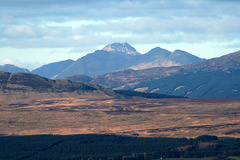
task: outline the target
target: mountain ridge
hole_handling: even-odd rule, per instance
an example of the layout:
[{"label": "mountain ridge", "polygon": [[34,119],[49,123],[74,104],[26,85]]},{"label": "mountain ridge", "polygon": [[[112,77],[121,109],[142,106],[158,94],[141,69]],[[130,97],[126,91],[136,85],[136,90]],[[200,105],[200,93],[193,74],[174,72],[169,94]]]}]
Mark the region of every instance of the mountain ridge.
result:
[{"label": "mountain ridge", "polygon": [[[177,55],[171,58],[167,57],[163,58],[163,56],[158,56],[165,53],[164,52],[169,52],[169,57],[173,53],[164,49],[158,49],[158,53],[155,53],[149,54],[150,50],[148,53],[142,54],[138,53],[135,48],[131,46],[126,42],[124,43],[114,43],[106,46],[101,50],[97,50],[84,56],[80,58],[76,61],[70,66],[58,74],[54,76],[55,79],[60,78],[65,78],[73,75],[77,75],[81,74],[86,75],[91,77],[96,76],[115,71],[118,71],[130,68],[138,69],[139,68],[147,68],[161,66],[174,66],[202,61],[203,60],[198,57],[192,55],[190,56],[190,53],[185,52],[186,54],[184,55]],[[177,62],[180,56],[185,57],[184,61]],[[190,58],[186,58],[186,56],[187,53]],[[193,57],[196,58],[192,61]],[[164,53],[159,53],[159,52],[163,52]]]},{"label": "mountain ridge", "polygon": [[[199,85],[203,84],[207,86],[211,86],[209,80],[209,83],[204,82],[204,78],[206,79],[211,77],[215,79],[215,83],[221,82],[221,78],[225,78],[230,79],[223,82],[233,90],[238,90],[238,86],[240,89],[240,85],[238,82],[234,83],[231,83],[231,79],[233,80],[238,79],[238,72],[236,71],[231,72],[231,70],[240,70],[240,50],[220,57],[192,64],[180,66],[166,67],[158,67],[140,70],[127,70],[116,72],[114,72],[99,76],[95,77],[92,83],[100,84],[108,88],[117,89],[126,89],[139,90],[149,92],[165,94],[174,94],[174,89],[179,88],[176,90],[184,90],[180,83],[177,83],[178,78],[181,78],[181,82],[184,83],[185,81],[193,83],[195,82],[187,80],[193,78],[190,76],[199,77],[194,81],[198,81]],[[167,91],[161,92],[161,86],[156,83],[164,83],[160,80],[166,77],[170,77],[172,82],[173,80],[175,86],[168,86],[169,90]],[[188,92],[192,91],[194,85],[191,85],[189,90],[185,90],[184,95],[183,93],[179,94],[175,94],[176,95],[184,96]],[[184,74],[189,74],[192,73],[188,77],[188,79],[184,79],[187,78]],[[182,77],[175,78],[177,77],[174,75],[182,75]],[[196,98],[201,97],[199,94],[195,93],[197,95]],[[151,83],[153,83],[157,86],[151,86]],[[218,97],[224,97],[224,93],[222,95]],[[235,89],[232,85],[236,85]],[[205,78],[204,75],[209,75]],[[217,77],[212,77],[217,74]],[[234,95],[234,98],[239,97]],[[164,82],[165,85],[169,84]],[[216,90],[221,88],[217,87]],[[224,73],[229,73],[227,75]],[[234,73],[236,74],[229,74]],[[231,97],[232,96],[226,96]]]},{"label": "mountain ridge", "polygon": [[30,73],[30,70],[29,70],[25,68],[21,68],[11,64],[3,64],[5,65],[0,65],[0,73],[1,71],[4,72],[19,73]]},{"label": "mountain ridge", "polygon": [[[97,50],[84,56],[80,58],[75,61],[71,60],[67,60],[50,63],[33,70],[31,73],[39,75],[47,78],[56,79],[60,79],[75,75],[86,75],[92,77],[97,76],[116,71],[119,71],[127,69],[133,69],[137,70],[142,69],[156,67],[163,67],[176,66],[194,63],[205,60],[186,52],[178,50],[171,52],[165,49],[159,47],[155,47],[145,54],[141,54],[137,52],[137,50],[126,42],[122,43],[114,43],[107,45],[101,50]],[[8,70],[4,70],[8,72],[12,72]]]}]

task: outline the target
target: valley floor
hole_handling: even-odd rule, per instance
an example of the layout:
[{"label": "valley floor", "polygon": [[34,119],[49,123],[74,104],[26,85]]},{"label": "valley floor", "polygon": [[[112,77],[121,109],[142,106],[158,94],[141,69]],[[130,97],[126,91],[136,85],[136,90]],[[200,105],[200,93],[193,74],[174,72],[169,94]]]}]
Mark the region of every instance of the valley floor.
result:
[{"label": "valley floor", "polygon": [[47,134],[57,134],[61,135],[80,134],[87,134],[91,133],[98,134],[109,134],[126,135],[148,137],[196,137],[202,135],[215,135],[219,137],[240,137],[240,99],[156,99],[134,98],[127,98],[115,99],[107,97],[77,97],[71,98],[32,99],[12,100],[1,99],[0,108],[0,135],[24,135]]}]

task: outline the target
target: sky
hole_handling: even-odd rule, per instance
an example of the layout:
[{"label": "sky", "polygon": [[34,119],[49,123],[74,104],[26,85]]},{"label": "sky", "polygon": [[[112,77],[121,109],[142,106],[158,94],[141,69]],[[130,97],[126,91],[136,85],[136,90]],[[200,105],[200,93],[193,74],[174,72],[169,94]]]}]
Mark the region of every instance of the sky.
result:
[{"label": "sky", "polygon": [[29,69],[33,69],[45,64],[58,61],[70,59],[75,60],[83,56],[96,50],[101,49],[108,44],[116,42],[127,42],[135,48],[139,52],[143,54],[155,47],[160,47],[173,51],[177,49],[181,49],[199,57],[208,59],[221,56],[226,54],[240,50],[240,0],[0,0],[0,64],[12,64]]}]

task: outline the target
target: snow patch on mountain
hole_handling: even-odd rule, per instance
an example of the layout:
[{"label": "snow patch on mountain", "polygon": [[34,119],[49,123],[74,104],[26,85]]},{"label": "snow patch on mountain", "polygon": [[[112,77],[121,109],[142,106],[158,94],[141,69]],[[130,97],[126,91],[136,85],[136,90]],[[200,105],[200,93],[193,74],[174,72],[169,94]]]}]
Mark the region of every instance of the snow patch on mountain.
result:
[{"label": "snow patch on mountain", "polygon": [[137,52],[135,48],[128,44],[129,43],[123,42],[125,43],[113,43],[106,46],[101,50],[103,50],[109,52],[120,52],[130,55],[134,55],[134,56],[139,54],[141,54]]}]

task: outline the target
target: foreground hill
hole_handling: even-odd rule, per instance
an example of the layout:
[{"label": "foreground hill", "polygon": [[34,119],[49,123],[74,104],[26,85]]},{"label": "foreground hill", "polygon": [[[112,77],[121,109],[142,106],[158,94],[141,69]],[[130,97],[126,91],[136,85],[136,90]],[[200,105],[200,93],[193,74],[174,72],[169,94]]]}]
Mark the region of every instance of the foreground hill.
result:
[{"label": "foreground hill", "polygon": [[90,82],[94,79],[93,78],[85,75],[72,75],[74,76],[67,77],[64,79],[68,79],[72,81],[79,81],[86,82]]},{"label": "foreground hill", "polygon": [[167,50],[157,47],[151,50],[147,53],[143,54],[138,53],[134,47],[125,42],[126,43],[116,43],[110,44],[106,46],[102,49],[86,55],[86,56],[82,57],[75,61],[70,60],[52,63],[42,66],[31,72],[48,78],[56,79],[69,77],[75,75],[86,75],[91,77],[96,76],[115,71],[123,70],[129,68],[137,69],[141,69],[155,67],[162,67],[175,66],[194,63],[199,62],[204,60],[184,51],[178,50],[171,52]]},{"label": "foreground hill", "polygon": [[0,65],[0,72],[4,72],[19,73],[29,73],[31,72],[27,69],[18,67],[14,65],[8,64],[4,64],[6,65]]},{"label": "foreground hill", "polygon": [[101,95],[110,95],[114,96],[114,92],[110,90],[100,86],[88,83],[80,82],[73,82],[69,80],[52,80],[35,75],[27,73],[16,73],[0,72],[0,90],[2,94],[1,96],[7,95],[8,96],[28,96],[32,97],[37,96],[34,94],[42,94],[46,96],[66,96],[64,97],[70,96],[70,92],[72,94],[80,95],[84,94]]},{"label": "foreground hill", "polygon": [[[116,72],[109,73],[101,76],[95,77],[92,82],[98,84],[102,85],[109,88],[118,89],[129,89],[156,93],[169,94],[194,97],[217,97],[240,98],[239,90],[240,86],[239,72],[238,71],[240,68],[240,51],[239,51],[221,57],[203,61],[201,62],[188,65],[181,66],[167,67],[159,67],[141,70],[127,70]],[[205,86],[201,89],[195,90],[200,86]],[[214,92],[218,92],[214,96]],[[219,85],[220,82],[223,85]]]}]

